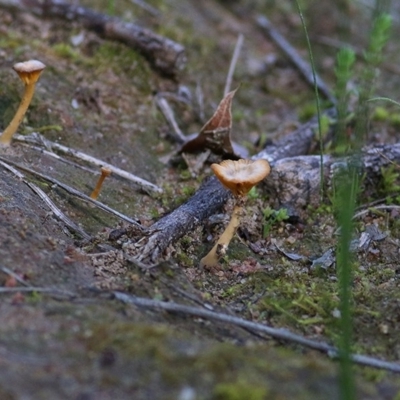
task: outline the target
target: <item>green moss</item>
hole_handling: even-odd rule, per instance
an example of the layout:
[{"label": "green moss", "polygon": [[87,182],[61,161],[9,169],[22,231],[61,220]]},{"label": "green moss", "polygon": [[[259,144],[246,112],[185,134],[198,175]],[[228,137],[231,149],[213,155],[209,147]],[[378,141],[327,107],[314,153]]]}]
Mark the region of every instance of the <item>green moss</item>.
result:
[{"label": "green moss", "polygon": [[143,56],[133,49],[121,43],[108,41],[104,41],[96,50],[92,59],[92,65],[95,66],[98,72],[103,72],[112,67],[116,75],[125,74],[131,78],[133,86],[144,94],[148,94],[152,93],[153,87],[152,88],[153,76],[154,76],[148,63]]},{"label": "green moss", "polygon": [[377,107],[375,108],[372,114],[372,119],[376,121],[382,121],[380,122],[387,121],[390,115],[389,111],[386,108],[377,106],[379,107]]},{"label": "green moss", "polygon": [[223,383],[217,384],[214,390],[213,397],[214,400],[241,400],[245,399],[248,400],[262,400],[267,398],[268,392],[267,387],[239,381],[234,383]]},{"label": "green moss", "polygon": [[53,46],[53,50],[57,56],[67,59],[72,60],[76,60],[80,57],[79,52],[66,43],[59,43]]},{"label": "green moss", "polygon": [[188,254],[183,251],[176,253],[176,257],[177,261],[185,267],[191,267],[193,266],[195,261],[193,257],[194,256],[189,256]]},{"label": "green moss", "polygon": [[398,113],[394,113],[390,115],[389,120],[391,124],[395,127],[399,127],[400,125],[400,114]]}]

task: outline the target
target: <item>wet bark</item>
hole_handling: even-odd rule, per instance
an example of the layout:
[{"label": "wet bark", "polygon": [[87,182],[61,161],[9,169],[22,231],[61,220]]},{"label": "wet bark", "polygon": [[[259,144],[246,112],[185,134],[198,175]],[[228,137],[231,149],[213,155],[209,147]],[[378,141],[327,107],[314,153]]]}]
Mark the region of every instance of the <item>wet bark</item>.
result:
[{"label": "wet bark", "polygon": [[157,34],[150,30],[139,26],[133,23],[124,22],[117,18],[113,17],[79,6],[56,0],[0,0],[0,7],[27,12],[31,12],[41,17],[54,18],[60,18],[72,21],[78,21],[86,28],[93,31],[104,38],[119,41],[139,51],[150,63],[154,69],[163,74],[172,77],[176,77],[179,72],[183,69],[186,63],[185,49],[182,45],[162,36]]}]

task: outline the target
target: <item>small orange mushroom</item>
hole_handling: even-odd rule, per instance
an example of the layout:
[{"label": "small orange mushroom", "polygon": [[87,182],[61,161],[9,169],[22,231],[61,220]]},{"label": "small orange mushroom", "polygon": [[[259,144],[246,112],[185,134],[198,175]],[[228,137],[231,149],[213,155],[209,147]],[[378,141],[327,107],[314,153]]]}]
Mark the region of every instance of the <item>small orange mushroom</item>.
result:
[{"label": "small orange mushroom", "polygon": [[29,106],[33,96],[36,82],[37,82],[41,73],[46,66],[41,62],[37,60],[32,60],[15,64],[13,68],[17,73],[25,85],[25,90],[18,109],[13,118],[0,137],[0,144],[7,146],[10,144],[12,137],[18,128]]},{"label": "small orange mushroom", "polygon": [[219,259],[225,254],[229,244],[240,223],[240,218],[243,213],[243,206],[247,194],[251,188],[263,180],[270,172],[270,166],[267,160],[258,160],[254,161],[250,160],[241,159],[236,161],[226,160],[218,164],[212,164],[211,167],[216,176],[224,186],[230,190],[235,197],[236,203],[230,221],[228,225],[219,239],[207,255],[200,260],[200,266],[211,268],[217,265]]},{"label": "small orange mushroom", "polygon": [[110,169],[106,167],[102,167],[101,170],[101,176],[100,176],[94,189],[90,196],[93,200],[96,200],[98,197],[101,190],[102,185],[106,177],[110,176],[111,175],[111,171]]}]

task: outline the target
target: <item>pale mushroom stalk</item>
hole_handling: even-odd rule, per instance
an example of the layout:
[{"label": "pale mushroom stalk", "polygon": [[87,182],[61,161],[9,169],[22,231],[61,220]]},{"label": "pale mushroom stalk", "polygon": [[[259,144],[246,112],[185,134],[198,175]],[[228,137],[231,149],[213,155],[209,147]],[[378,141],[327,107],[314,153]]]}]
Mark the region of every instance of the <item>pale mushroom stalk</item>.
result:
[{"label": "pale mushroom stalk", "polygon": [[216,266],[220,258],[224,256],[229,244],[235,233],[240,224],[240,220],[243,213],[243,208],[241,204],[236,204],[233,211],[231,218],[227,226],[219,239],[207,255],[201,259],[200,264],[201,267],[206,267],[210,268]]},{"label": "pale mushroom stalk", "polygon": [[229,244],[239,226],[241,217],[244,211],[244,204],[247,194],[251,189],[255,185],[262,181],[270,172],[270,164],[265,160],[260,160],[254,161],[241,159],[237,161],[226,160],[218,164],[212,164],[211,167],[216,176],[224,186],[230,190],[236,199],[236,203],[229,223],[225,230],[217,242],[206,256],[201,259],[200,266],[207,267],[213,267],[217,265],[220,258],[225,254]]},{"label": "pale mushroom stalk", "polygon": [[15,64],[13,68],[18,74],[21,79],[25,84],[25,88],[23,96],[16,113],[13,118],[0,137],[0,144],[7,146],[10,144],[12,137],[18,128],[31,102],[35,90],[35,86],[40,74],[45,67],[45,65],[39,61],[35,60],[30,60],[30,61]]}]

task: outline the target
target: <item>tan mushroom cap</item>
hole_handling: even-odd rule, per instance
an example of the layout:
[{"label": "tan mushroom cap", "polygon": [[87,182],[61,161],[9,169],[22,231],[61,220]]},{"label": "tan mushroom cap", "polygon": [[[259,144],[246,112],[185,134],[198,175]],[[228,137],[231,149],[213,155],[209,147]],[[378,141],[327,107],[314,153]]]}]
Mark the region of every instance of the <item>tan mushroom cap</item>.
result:
[{"label": "tan mushroom cap", "polygon": [[46,65],[41,62],[37,60],[29,60],[29,61],[17,63],[12,67],[18,74],[21,79],[25,85],[29,85],[37,82],[38,79],[41,73],[46,66]]},{"label": "tan mushroom cap", "polygon": [[236,161],[226,160],[218,164],[212,164],[211,167],[215,174],[222,184],[230,190],[236,196],[245,196],[251,189],[251,188],[263,180],[270,172],[270,166],[267,160],[255,160],[257,161],[241,159]]},{"label": "tan mushroom cap", "polygon": [[112,172],[110,168],[106,167],[101,167],[101,174],[105,176],[106,177],[110,176]]}]

